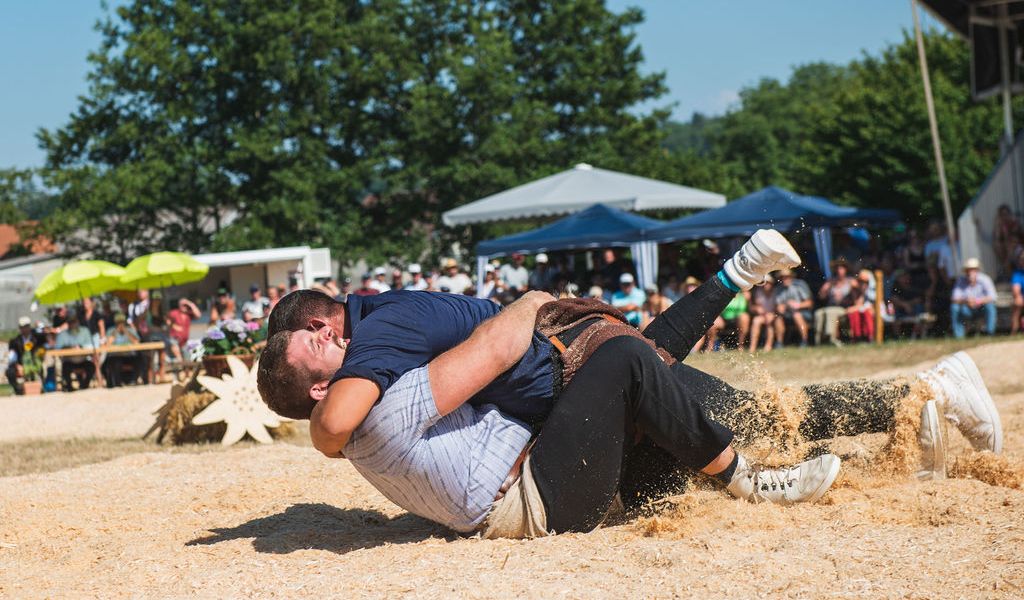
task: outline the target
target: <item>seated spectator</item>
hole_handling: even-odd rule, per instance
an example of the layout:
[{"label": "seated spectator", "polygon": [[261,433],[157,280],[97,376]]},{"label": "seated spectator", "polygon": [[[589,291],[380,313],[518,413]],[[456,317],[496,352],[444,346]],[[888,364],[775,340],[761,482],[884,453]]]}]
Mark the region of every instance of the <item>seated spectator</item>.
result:
[{"label": "seated spectator", "polygon": [[[443,266],[444,274],[437,280],[436,284],[440,291],[456,294],[462,294],[473,285],[471,280],[465,273],[461,272],[457,261],[453,258],[449,258],[444,261]],[[526,276],[525,275],[521,285],[525,292],[526,282]],[[509,286],[511,290],[516,286]],[[525,267],[523,271],[525,274]]]},{"label": "seated spectator", "polygon": [[[127,383],[134,384],[145,367],[144,357],[132,351],[132,353],[108,353],[102,365],[103,374],[109,388],[119,387]],[[140,338],[134,327],[128,323],[124,315],[119,313],[114,316],[115,327],[108,334],[104,342],[104,346],[125,346],[140,343]]]},{"label": "seated spectator", "polygon": [[[187,343],[189,338],[192,321],[201,317],[201,310],[192,302],[187,298],[183,297],[178,299],[176,307],[168,312],[167,319],[169,326],[168,335],[179,345],[179,350],[184,348]],[[270,290],[277,290],[271,286]],[[116,315],[115,317],[115,327],[116,325]]]},{"label": "seated spectator", "polygon": [[731,327],[736,331],[738,347],[742,348],[746,342],[750,324],[750,316],[748,312],[748,304],[749,292],[743,290],[735,296],[716,319],[707,333],[706,350],[718,350],[719,341],[725,331]]},{"label": "seated spectator", "polygon": [[380,293],[384,293],[391,290],[391,286],[386,283],[387,273],[387,269],[384,267],[376,267],[373,272],[373,278],[369,283],[369,285]]},{"label": "seated spectator", "polygon": [[[934,256],[939,269],[944,272],[945,278],[951,281],[956,278],[957,274],[953,252],[945,226],[942,221],[934,221],[929,224],[927,231],[927,236],[928,240],[925,245],[925,254],[926,258]],[[916,281],[914,285],[920,285]]]},{"label": "seated spectator", "polygon": [[1017,256],[1015,269],[1011,277],[1011,289],[1013,298],[1012,309],[1011,335],[1015,335],[1020,330],[1022,317],[1024,312],[1024,251],[1020,251]]},{"label": "seated spectator", "polygon": [[790,269],[782,269],[778,273],[780,284],[775,294],[776,306],[776,313],[782,317],[780,325],[776,325],[779,345],[783,342],[785,331],[785,324],[791,322],[795,325],[801,338],[800,347],[807,347],[809,338],[809,325],[812,313],[813,304],[813,297],[809,287],[805,281],[795,278],[794,272]]},{"label": "seated spectator", "polygon": [[30,317],[23,316],[18,319],[18,335],[8,343],[8,359],[6,376],[16,395],[21,395],[25,392],[22,385],[24,378],[24,371],[23,364],[26,354],[45,346],[45,337],[33,330]]},{"label": "seated spectator", "polygon": [[927,279],[926,258],[926,247],[925,243],[917,229],[910,229],[908,233],[908,238],[907,243],[898,250],[899,266],[910,274],[915,286],[922,289]]},{"label": "seated spectator", "polygon": [[959,339],[965,336],[965,323],[980,317],[985,317],[985,333],[992,336],[995,332],[997,314],[995,302],[996,298],[996,293],[994,285],[990,277],[980,271],[980,261],[976,258],[969,258],[964,263],[964,276],[958,279],[953,289],[951,301],[951,317],[954,336]]},{"label": "seated spectator", "polygon": [[381,292],[372,285],[373,276],[369,273],[364,273],[361,278],[361,287],[352,292],[354,295],[361,296],[375,295]]},{"label": "seated spectator", "polygon": [[[390,282],[391,289],[400,290],[405,288],[405,282],[402,270],[398,268],[393,268],[391,274],[391,284]],[[337,294],[334,295],[336,298]]]},{"label": "seated spectator", "polygon": [[700,286],[701,282],[700,280],[693,276],[687,276],[684,281],[680,289],[682,297],[683,296],[690,294]]},{"label": "seated spectator", "polygon": [[489,299],[497,303],[499,298],[504,294],[505,288],[502,282],[498,279],[496,270],[491,264],[486,264],[485,271],[484,280],[480,287],[480,292],[479,297]]},{"label": "seated spectator", "polygon": [[[243,313],[243,317],[246,321],[262,319],[269,313],[270,304],[269,299],[263,297],[261,289],[256,283],[250,285],[250,299],[243,303],[241,309]],[[245,319],[244,314],[249,313],[249,318]]]},{"label": "seated spectator", "polygon": [[93,337],[94,345],[99,345],[105,336],[106,330],[106,325],[102,315],[95,302],[91,297],[86,297],[82,299],[80,315],[83,324],[90,332]]},{"label": "seated spectator", "polygon": [[874,337],[875,328],[874,315],[874,306],[876,295],[874,275],[869,270],[863,269],[859,273],[852,291],[852,303],[847,309],[847,315],[850,325],[851,339],[871,341]]},{"label": "seated spectator", "polygon": [[[92,336],[87,328],[82,327],[77,313],[69,310],[66,317],[68,327],[57,335],[55,345],[56,349],[95,349]],[[89,387],[95,373],[95,367],[91,356],[76,356],[62,358],[62,378],[65,391],[72,391],[72,376],[78,379],[79,389],[85,389]]]},{"label": "seated spectator", "polygon": [[554,284],[554,277],[556,274],[549,266],[549,259],[546,253],[540,253],[535,256],[535,267],[533,272],[529,274],[528,282],[528,286],[530,290],[552,291]]},{"label": "seated spectator", "polygon": [[[268,311],[269,316],[269,310],[273,309],[279,301],[282,296],[280,289],[276,286],[271,285],[267,289]],[[329,281],[325,283],[330,283],[332,280],[327,280]],[[333,297],[337,297],[336,293]]]},{"label": "seated spectator", "polygon": [[647,299],[643,305],[643,321],[641,329],[643,329],[659,315],[670,307],[674,303],[661,294],[656,286],[649,286],[646,290]]},{"label": "seated spectator", "polygon": [[1014,269],[1014,261],[1016,253],[1024,239],[1024,232],[1019,222],[1006,203],[999,207],[993,230],[993,242],[994,250],[999,261],[999,272],[997,276],[1005,276],[1012,273]]},{"label": "seated spectator", "polygon": [[[498,274],[505,288],[517,296],[527,292],[529,285],[529,272],[524,265],[525,257],[522,253],[515,253],[511,256],[512,262],[501,266]],[[454,259],[449,259],[445,265],[445,269],[450,269],[451,265],[455,263]],[[461,289],[457,291],[452,289],[452,293],[462,293]]]},{"label": "seated spectator", "polygon": [[674,274],[669,275],[661,289],[661,293],[673,303],[679,300],[681,296],[679,289],[679,282],[677,276]]},{"label": "seated spectator", "polygon": [[623,312],[628,322],[638,328],[642,321],[642,308],[647,299],[645,293],[635,285],[635,280],[633,275],[629,273],[623,273],[619,279],[619,290],[612,295],[611,301],[611,305],[617,308]]},{"label": "seated spectator", "polygon": [[757,351],[762,329],[765,331],[764,351],[772,351],[776,337],[781,342],[784,330],[782,319],[777,310],[777,290],[774,279],[770,275],[763,285],[755,287],[751,292],[751,299],[749,309],[751,315],[749,352]]},{"label": "seated spectator", "polygon": [[924,290],[916,286],[911,274],[907,270],[898,269],[894,274],[894,281],[889,300],[893,308],[894,326],[896,335],[901,335],[903,323],[913,323],[913,333],[917,334],[921,329],[920,325],[921,317],[925,312],[924,307],[925,295]]},{"label": "seated spectator", "polygon": [[815,324],[815,339],[816,345],[821,345],[824,335],[827,334],[834,345],[841,345],[839,338],[840,320],[847,315],[847,309],[853,302],[854,280],[848,275],[848,267],[845,259],[838,259],[832,263],[833,275],[823,284],[818,293],[819,298],[825,304],[814,312]]},{"label": "seated spectator", "polygon": [[723,262],[719,245],[714,241],[710,239],[703,239],[698,247],[697,251],[689,265],[689,271],[704,280],[715,276],[717,272],[721,269]]},{"label": "seated spectator", "polygon": [[[216,323],[223,320],[231,320],[236,318],[236,302],[225,285],[218,288],[211,310],[210,319],[210,323]],[[129,312],[129,322],[136,324],[138,332],[145,337],[145,332],[140,329],[133,318],[134,313]]]},{"label": "seated spectator", "polygon": [[[417,263],[410,263],[407,268],[410,275],[410,280],[404,287],[404,289],[418,291],[426,290],[428,287],[427,280],[423,277],[421,265]],[[493,272],[493,267],[490,268]]]}]

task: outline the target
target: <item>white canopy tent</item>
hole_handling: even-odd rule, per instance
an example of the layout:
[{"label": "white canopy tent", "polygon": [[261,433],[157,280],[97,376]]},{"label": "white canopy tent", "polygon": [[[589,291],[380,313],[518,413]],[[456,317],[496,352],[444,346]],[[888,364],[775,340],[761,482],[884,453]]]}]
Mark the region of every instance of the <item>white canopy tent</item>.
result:
[{"label": "white canopy tent", "polygon": [[443,213],[443,223],[448,226],[453,226],[512,219],[554,216],[577,212],[598,203],[630,211],[661,209],[697,209],[716,208],[725,205],[726,196],[703,190],[598,168],[582,163],[569,170],[509,189]]}]

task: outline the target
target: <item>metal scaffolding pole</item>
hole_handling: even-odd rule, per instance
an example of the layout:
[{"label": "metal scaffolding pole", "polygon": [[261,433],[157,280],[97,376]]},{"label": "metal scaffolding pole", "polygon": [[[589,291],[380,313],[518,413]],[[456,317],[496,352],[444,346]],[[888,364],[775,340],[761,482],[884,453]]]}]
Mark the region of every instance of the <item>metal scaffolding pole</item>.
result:
[{"label": "metal scaffolding pole", "polygon": [[[931,134],[943,205],[951,249],[955,249],[958,237],[952,213],[937,123],[928,67],[916,0],[910,0],[912,10],[916,41],[924,89],[926,105],[929,119]],[[958,272],[960,259],[959,252],[953,251],[953,257]]]}]

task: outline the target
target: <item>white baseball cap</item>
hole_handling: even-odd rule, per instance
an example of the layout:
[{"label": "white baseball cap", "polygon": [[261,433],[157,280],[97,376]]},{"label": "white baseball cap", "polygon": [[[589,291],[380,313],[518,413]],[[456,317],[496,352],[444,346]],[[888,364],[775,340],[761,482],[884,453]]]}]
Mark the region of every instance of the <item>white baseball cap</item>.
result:
[{"label": "white baseball cap", "polygon": [[629,273],[624,273],[619,277],[619,282],[624,284],[627,283],[634,283],[635,281],[633,275]]},{"label": "white baseball cap", "polygon": [[493,265],[489,264],[487,264],[485,268],[485,272],[490,273],[495,271],[495,269]]},{"label": "white baseball cap", "polygon": [[27,316],[23,316],[18,319],[18,325],[19,327],[23,327],[30,326],[31,324],[31,319]]},{"label": "white baseball cap", "polygon": [[422,272],[421,266],[417,263],[413,263],[408,266],[408,272],[411,274],[417,274]]},{"label": "white baseball cap", "polygon": [[373,274],[376,275],[385,275],[387,271],[384,267],[378,267],[374,269]]},{"label": "white baseball cap", "polygon": [[540,253],[535,256],[536,263],[546,264],[549,260],[548,257],[546,253]]},{"label": "white baseball cap", "polygon": [[972,257],[965,260],[962,268],[966,271],[967,270],[976,269],[980,270],[981,266],[980,259]]}]

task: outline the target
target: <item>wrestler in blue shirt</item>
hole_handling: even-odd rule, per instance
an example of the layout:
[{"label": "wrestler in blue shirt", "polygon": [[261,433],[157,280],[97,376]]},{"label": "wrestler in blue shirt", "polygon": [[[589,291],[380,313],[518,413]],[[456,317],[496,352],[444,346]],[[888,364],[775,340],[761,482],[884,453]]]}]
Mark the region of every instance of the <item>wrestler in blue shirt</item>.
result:
[{"label": "wrestler in blue shirt", "polygon": [[[465,340],[480,323],[497,314],[502,308],[490,301],[468,296],[424,291],[400,290],[371,296],[349,295],[346,302],[347,315],[344,336],[350,339],[343,365],[332,378],[331,383],[343,378],[359,378],[372,381],[379,387],[381,395],[405,373],[425,365],[434,358]],[[543,336],[535,331],[531,346],[521,360],[468,401],[473,405],[493,404],[506,414],[531,423],[543,420],[551,409],[554,393],[553,345]],[[493,340],[499,345],[503,340]]]}]

